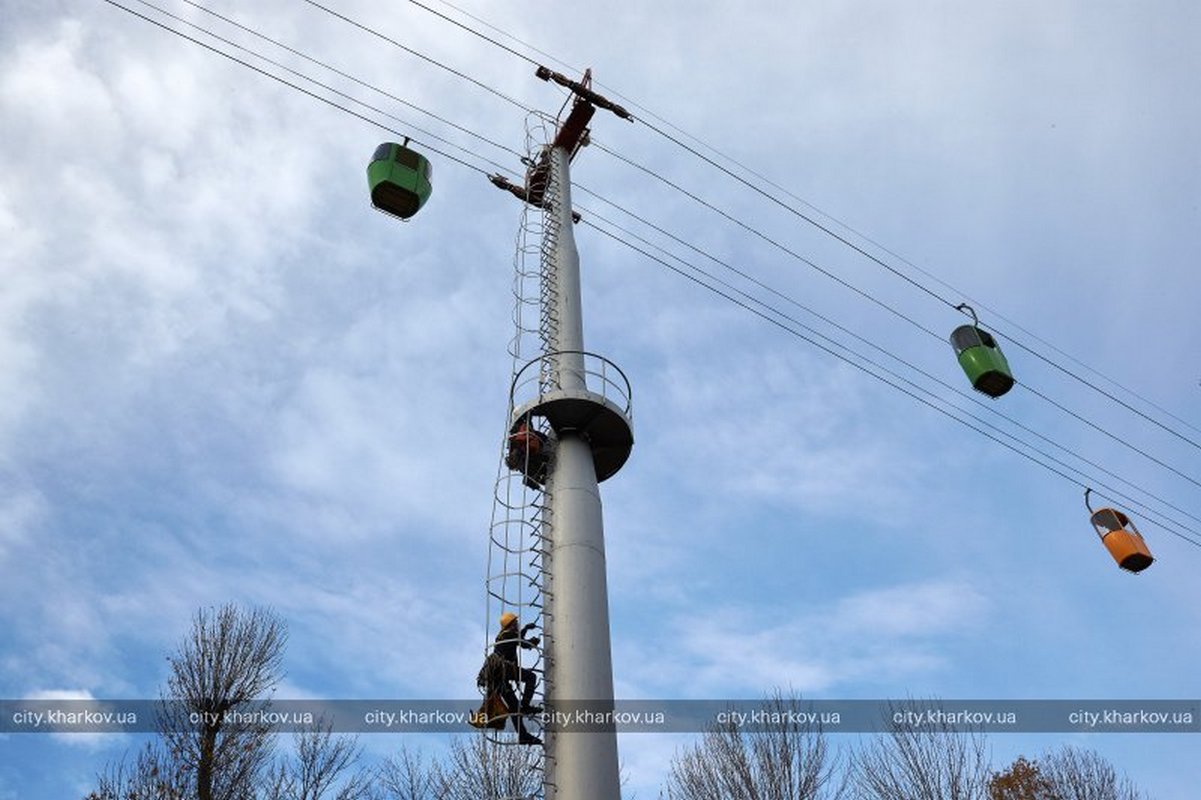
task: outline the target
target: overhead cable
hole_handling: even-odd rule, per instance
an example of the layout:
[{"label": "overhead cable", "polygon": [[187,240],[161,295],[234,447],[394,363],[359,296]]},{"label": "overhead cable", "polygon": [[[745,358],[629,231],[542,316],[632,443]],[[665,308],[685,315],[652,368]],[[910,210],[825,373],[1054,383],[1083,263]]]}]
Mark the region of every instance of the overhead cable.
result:
[{"label": "overhead cable", "polygon": [[[584,224],[681,276],[703,287],[792,335],[805,341],[832,356],[866,373],[923,404],[1016,453],[1080,488],[1087,488],[1088,484],[1052,465],[1039,459],[1008,441],[972,424],[968,420],[958,416],[900,384],[839,353],[835,350],[787,324],[782,320],[687,272],[592,221],[590,215],[582,220]],[[1137,504],[1142,510],[1143,517],[1160,528],[1201,549],[1201,541],[1194,540],[1177,528],[1196,533],[1193,529],[1162,519],[1141,504]],[[1046,456],[1044,452],[1024,442],[1025,447]],[[1086,475],[1081,470],[1064,465],[1081,475]]]},{"label": "overhead cable", "polygon": [[591,144],[612,157],[656,179],[781,251],[915,327],[942,342],[943,335],[931,329],[887,303],[879,299],[771,237],[668,178],[645,166],[593,140]]},{"label": "overhead cable", "polygon": [[[524,155],[515,149],[491,139],[424,108],[408,100],[359,78],[267,35],[230,17],[221,14],[193,0],[181,0],[182,2],[256,37],[350,81],[412,109],[459,131],[519,158]],[[160,12],[191,25],[181,18],[172,15],[152,5]],[[151,5],[143,0],[137,0],[146,5]],[[268,59],[256,53],[257,57]],[[215,34],[205,31],[216,38]]]},{"label": "overhead cable", "polygon": [[187,34],[122,4],[116,0],[102,0],[105,2],[132,15],[258,73],[372,125],[402,137],[406,137],[430,151],[461,165],[487,176],[489,171],[435,147],[427,141],[420,140],[303,87]]},{"label": "overhead cable", "polygon": [[416,0],[409,0],[409,2],[430,13],[506,51],[511,54],[538,67],[538,62],[522,53],[450,17]]},{"label": "overhead cable", "polygon": [[395,39],[375,29],[336,11],[314,0],[302,0],[310,5],[360,30],[378,38],[412,55],[438,67],[462,79],[467,81],[528,113],[534,111],[520,101],[461,71],[447,65],[427,55],[407,46]]},{"label": "overhead cable", "polygon": [[[943,341],[942,335],[868,292],[858,287],[747,223],[658,172],[594,141],[593,145],[610,156],[652,177],[808,266],[937,340]],[[1083,415],[1069,409],[1024,381],[1016,382],[1037,397],[1092,428],[1103,433],[1115,441],[1201,488],[1201,482],[1152,455],[1145,450],[1110,432]]]},{"label": "overhead cable", "polygon": [[[997,408],[996,404],[988,403],[930,373],[919,366],[857,333],[838,322],[754,277],[745,271],[672,233],[664,228],[577,183],[574,188],[608,205],[684,247],[705,258],[786,302],[804,311],[843,333],[880,352],[944,388],[969,400],[1030,434],[1156,500],[1164,505],[1201,523],[1201,518],[1142,487],[1129,481],[1100,464],[1072,450],[1028,426]],[[599,215],[594,211],[589,211],[590,216],[594,216],[646,245],[658,250],[702,273],[751,301],[764,305],[761,301],[743,292],[727,282],[686,262],[635,233]],[[773,308],[773,313],[783,313]]]},{"label": "overhead cable", "polygon": [[[765,287],[787,301],[930,380],[943,388],[968,399],[1021,429],[1089,465],[1099,469],[1138,491],[1199,522],[1201,519],[1161,498],[1023,424],[986,403],[951,385],[923,369],[787,296]],[[832,346],[843,350],[891,376],[945,403],[939,395],[890,369],[871,358],[820,332],[796,318],[732,285],[728,282],[664,249],[592,210],[582,208],[591,219],[598,219],[626,235],[664,254],[689,269],[728,289],[744,299],[822,339]],[[977,422],[1038,452],[1045,457],[1064,467],[1085,474],[1078,468],[1069,464],[1002,429],[978,417],[971,417]],[[1104,489],[1144,510],[1151,510],[1139,501],[1107,485],[1103,485]],[[1201,532],[1175,520],[1169,520],[1174,524],[1201,536]],[[720,264],[727,266],[738,274],[743,275],[741,271],[715,259]],[[584,191],[608,202],[591,192]]]},{"label": "overhead cable", "polygon": [[[1079,480],[1032,456],[1028,453],[1018,448],[1006,441],[999,439],[986,431],[980,429],[959,417],[934,404],[928,400],[883,377],[879,374],[871,370],[859,363],[844,356],[815,340],[790,327],[779,319],[773,317],[746,303],[699,279],[692,275],[685,273],[651,253],[635,245],[606,229],[585,220],[586,223],[610,237],[615,239],[620,242],[677,273],[682,275],[712,291],[764,319],[784,329],[790,333],[809,342],[820,349],[846,362],[851,364],[857,368],[868,373],[908,395],[933,408],[943,414],[949,416],[957,421],[1016,452],[1030,460],[1072,482],[1081,486],[1085,486]],[[201,46],[226,58],[285,85],[322,102],[370,124],[401,136],[407,135],[390,127],[378,121],[337,103],[327,98],[308,90],[301,86],[290,82],[283,78],[236,57],[209,44],[200,40],[194,38],[159,21],[144,15],[131,8],[125,6],[115,0],[104,0],[109,4],[139,18],[178,36]],[[1183,535],[1176,530],[1173,530],[1170,526],[1174,526],[1193,533],[1198,533],[1197,531],[1169,518],[1168,522],[1164,522],[1159,519],[1159,512],[1154,512],[1146,506],[1138,501],[1130,497],[1107,486],[1102,482],[1094,480],[1077,467],[1068,464],[1035,447],[1029,443],[1015,437],[1011,434],[993,426],[986,422],[975,417],[969,415],[969,419],[976,421],[988,427],[1004,436],[1007,436],[1027,448],[1050,460],[1052,462],[1081,475],[1088,479],[1092,484],[1101,486],[1112,493],[1131,502],[1133,506],[1141,508],[1148,520],[1191,543],[1201,546],[1201,544]],[[737,293],[742,295],[757,305],[763,306],[776,316],[800,326],[837,347],[847,351],[889,375],[933,397],[937,398],[938,396],[908,379],[903,377],[863,355],[854,351],[807,326],[794,318],[789,316],[778,310],[738,290],[721,280],[698,268],[693,265],[689,265],[689,268],[699,272],[704,275],[727,286]],[[1028,428],[1015,420],[1002,414],[1001,416],[1019,427],[1077,458],[1084,462],[1100,469],[1115,478],[1122,481],[1136,490],[1141,492],[1194,519],[1198,518],[1176,507],[1136,485],[1107,470],[1079,455],[1067,448]],[[879,349],[874,344],[835,322],[800,304],[759,281],[740,271],[735,269],[734,271],[763,288],[793,303],[846,333],[858,339],[863,342]],[[487,171],[476,165],[457,157],[453,156],[434,147],[427,142],[417,142],[420,144],[435,153],[453,162],[469,168],[486,176],[489,175]],[[944,386],[949,386],[940,380],[910,363],[892,354],[882,350],[887,355],[914,370],[937,382]],[[350,97],[349,95],[342,95],[363,106],[376,113],[381,113],[386,115],[388,113]],[[163,13],[168,16],[178,20],[179,18],[172,15],[143,0],[137,0],[140,2]],[[246,50],[246,49],[207,31],[204,32],[241,50]],[[473,157],[486,161],[479,155],[457,145],[452,145]],[[288,68],[271,61],[254,52],[255,57],[263,58],[268,62],[299,75],[301,73],[296,73]],[[683,241],[674,236],[650,223],[646,223],[679,242]],[[332,91],[336,91],[306,76],[300,75],[307,80]],[[615,224],[602,219],[604,221],[622,231],[630,235],[630,232]],[[622,209],[621,210],[637,219],[642,219],[629,212]],[[632,235],[649,245],[651,244],[635,234]],[[620,209],[620,206],[617,206],[609,201],[604,201]],[[1160,463],[1161,465],[1171,469],[1168,465]],[[964,394],[961,390],[957,390],[960,394]],[[1071,414],[1070,410],[1063,409]],[[1107,431],[1101,430],[1109,435]],[[694,250],[698,248],[693,247]]]},{"label": "overhead cable", "polygon": [[[721,158],[779,191],[856,237],[868,243],[902,263],[980,306],[1090,371],[1171,418],[1201,434],[1200,429],[1133,390],[1091,368],[1076,358],[945,281],[887,248],[782,186],[616,91],[597,81],[598,86],[623,99],[636,108]],[[755,184],[659,126],[639,116],[637,120],[654,132],[798,217],[933,298],[953,308],[956,304],[852,241],[846,236]],[[1200,450],[1201,443],[1146,413],[1110,391],[1030,347],[998,326],[990,325],[992,329],[1019,347],[1076,381],[1097,392],[1148,422]],[[534,59],[461,22],[434,10],[415,0],[409,0],[416,5],[529,63],[536,63]],[[443,4],[567,68],[572,68],[562,61],[444,0],[438,0]]]}]

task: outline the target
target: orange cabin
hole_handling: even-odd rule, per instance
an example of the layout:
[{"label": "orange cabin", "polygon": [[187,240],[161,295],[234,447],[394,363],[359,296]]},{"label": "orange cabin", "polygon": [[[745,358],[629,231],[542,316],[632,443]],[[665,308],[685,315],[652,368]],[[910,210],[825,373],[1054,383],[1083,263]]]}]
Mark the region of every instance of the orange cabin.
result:
[{"label": "orange cabin", "polygon": [[1150,566],[1154,560],[1143,538],[1132,521],[1123,512],[1109,508],[1102,508],[1092,514],[1091,521],[1099,536],[1114,559],[1121,568],[1136,573],[1140,572]]}]

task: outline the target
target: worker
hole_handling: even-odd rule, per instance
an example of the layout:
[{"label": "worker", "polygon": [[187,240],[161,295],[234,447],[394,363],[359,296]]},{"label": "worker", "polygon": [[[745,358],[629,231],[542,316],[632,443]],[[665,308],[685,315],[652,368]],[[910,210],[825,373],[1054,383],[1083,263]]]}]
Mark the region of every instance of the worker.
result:
[{"label": "worker", "polygon": [[544,479],[546,463],[547,438],[545,434],[530,427],[528,417],[520,420],[508,438],[508,447],[505,460],[506,466],[514,471],[523,473],[526,477],[526,483],[537,489],[536,481]]},{"label": "worker", "polygon": [[[531,704],[537,685],[537,674],[531,669],[521,667],[518,660],[518,648],[533,649],[540,645],[540,637],[534,636],[526,638],[525,634],[537,625],[532,622],[518,629],[519,618],[514,612],[504,612],[499,619],[500,629],[494,641],[493,651],[488,657],[477,678],[477,683],[489,693],[499,692],[512,719],[520,744],[541,745],[541,739],[525,730],[523,715],[541,713],[542,708]],[[514,682],[522,684],[522,695],[519,703],[512,686]]]}]

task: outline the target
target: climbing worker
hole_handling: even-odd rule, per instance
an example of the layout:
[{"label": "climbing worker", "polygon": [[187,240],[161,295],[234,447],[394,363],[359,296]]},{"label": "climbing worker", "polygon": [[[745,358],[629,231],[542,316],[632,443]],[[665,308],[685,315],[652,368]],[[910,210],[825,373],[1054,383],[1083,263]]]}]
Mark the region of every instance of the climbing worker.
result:
[{"label": "climbing worker", "polygon": [[528,416],[519,421],[508,438],[508,445],[505,461],[507,467],[514,471],[523,473],[526,477],[526,483],[537,489],[536,481],[544,480],[547,456],[547,438],[545,434],[530,427]]},{"label": "climbing worker", "polygon": [[[535,626],[535,622],[518,629],[518,615],[512,612],[504,612],[499,619],[500,629],[494,641],[493,651],[487,658],[477,677],[477,683],[489,693],[499,692],[512,719],[521,744],[542,744],[541,739],[527,731],[524,724],[523,715],[541,713],[542,709],[531,704],[537,685],[537,675],[532,669],[520,667],[517,648],[532,649],[540,645],[540,637],[534,636],[526,638],[525,634]],[[513,682],[522,683],[522,696],[519,703],[512,686]]]}]

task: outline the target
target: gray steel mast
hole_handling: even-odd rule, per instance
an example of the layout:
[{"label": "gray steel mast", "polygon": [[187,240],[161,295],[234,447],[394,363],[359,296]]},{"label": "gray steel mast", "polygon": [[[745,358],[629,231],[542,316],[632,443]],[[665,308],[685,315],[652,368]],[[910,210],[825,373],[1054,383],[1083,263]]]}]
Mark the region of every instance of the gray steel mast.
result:
[{"label": "gray steel mast", "polygon": [[[547,694],[548,706],[571,714],[582,700],[589,710],[613,709],[613,686],[602,506],[591,446],[581,431],[563,430],[559,435],[549,475],[551,546],[547,607],[549,641]],[[568,153],[560,146],[550,150],[550,183],[557,189],[550,200],[560,228],[553,256],[556,262],[557,292],[557,383],[562,390],[585,390],[579,260],[572,229]],[[572,732],[557,736],[553,727],[548,731],[547,786],[552,788],[547,800],[617,800],[620,795],[616,734],[611,729],[593,733]]]},{"label": "gray steel mast", "polygon": [[542,294],[543,354],[525,367],[538,365],[537,396],[523,403],[514,396],[510,430],[541,416],[553,432],[553,445],[545,475],[548,539],[542,570],[544,583],[545,691],[549,723],[544,730],[545,764],[544,788],[547,800],[620,800],[620,785],[616,734],[611,715],[614,699],[602,506],[598,484],[618,471],[628,458],[633,443],[629,384],[619,367],[584,347],[579,256],[574,239],[569,162],[587,136],[586,126],[598,105],[628,118],[627,113],[590,91],[587,75],[582,85],[541,68],[538,76],[570,87],[577,97],[570,113],[527,176],[525,189],[518,189],[497,176],[492,181],[543,210],[547,240],[543,245]]}]

